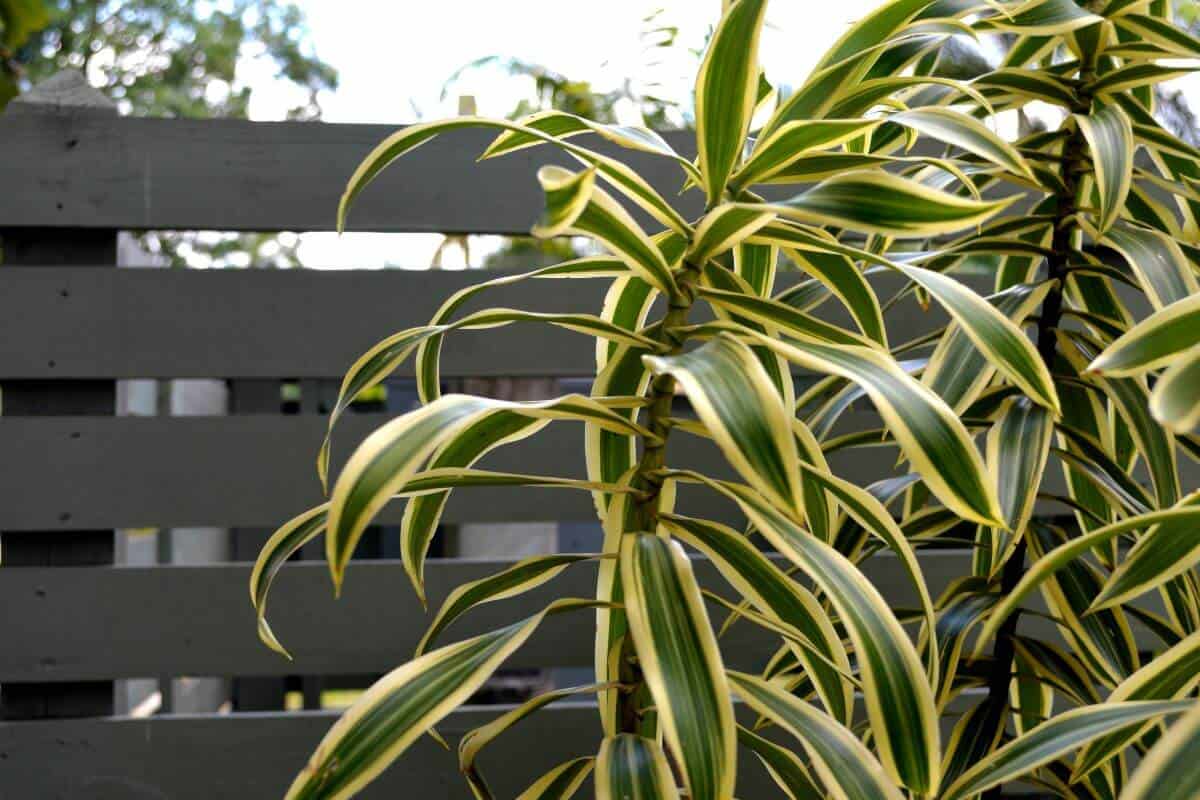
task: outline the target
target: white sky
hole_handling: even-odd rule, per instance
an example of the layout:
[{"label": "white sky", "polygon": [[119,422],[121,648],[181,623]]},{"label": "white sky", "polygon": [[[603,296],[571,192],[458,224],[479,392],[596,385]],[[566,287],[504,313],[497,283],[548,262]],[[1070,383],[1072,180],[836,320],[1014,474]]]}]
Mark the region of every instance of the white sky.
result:
[{"label": "white sky", "polygon": [[[405,123],[457,114],[457,94],[474,95],[481,115],[503,115],[532,93],[532,82],[512,78],[495,68],[470,71],[446,101],[439,100],[445,80],[463,65],[489,55],[516,56],[570,76],[590,81],[598,92],[612,89],[628,78],[648,75],[664,84],[668,97],[687,98],[697,62],[688,51],[699,49],[720,12],[720,0],[521,0],[504,4],[482,0],[439,0],[429,3],[370,0],[298,0],[306,14],[311,40],[319,56],[339,69],[340,89],[320,99],[326,122]],[[762,45],[762,64],[774,81],[798,85],[822,53],[852,21],[876,6],[875,0],[843,0],[818,2],[774,2],[769,9]],[[320,267],[400,265],[417,268],[426,266],[442,238],[436,235],[330,234],[302,234],[301,257],[306,265]],[[276,120],[302,99],[282,90],[269,63],[245,63],[246,82],[253,86],[251,117]],[[662,7],[667,7],[655,22],[681,28],[672,60],[649,68],[641,34],[648,26],[642,19]],[[443,262],[449,267],[462,261],[454,251]],[[473,260],[487,247],[473,247]]]}]

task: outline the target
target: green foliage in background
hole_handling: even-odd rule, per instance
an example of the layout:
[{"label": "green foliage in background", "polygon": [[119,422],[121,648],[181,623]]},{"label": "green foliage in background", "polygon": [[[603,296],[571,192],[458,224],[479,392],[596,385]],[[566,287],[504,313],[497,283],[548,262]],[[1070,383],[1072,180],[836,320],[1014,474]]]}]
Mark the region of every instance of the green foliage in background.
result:
[{"label": "green foliage in background", "polygon": [[[289,119],[312,120],[320,118],[319,92],[337,89],[337,72],[313,53],[303,15],[298,7],[283,0],[237,0],[219,5],[171,0],[0,0],[0,112],[9,99],[61,70],[80,70],[125,113],[139,116],[213,118],[246,118],[253,90],[239,83],[239,58],[257,57],[273,62],[279,82],[298,89],[307,97],[287,113]],[[295,238],[255,233],[198,236],[192,233],[153,232],[141,236],[142,246],[174,266],[186,266],[193,257],[205,262],[247,261],[258,266],[293,266],[299,264]]]},{"label": "green foliage in background", "polygon": [[[387,503],[405,501],[400,550],[413,589],[425,600],[425,558],[450,492],[479,486],[544,487],[591,493],[605,536],[600,552],[539,555],[451,592],[410,660],[376,682],[331,729],[291,785],[288,798],[350,797],[467,699],[552,614],[595,620],[595,682],[538,696],[460,739],[459,766],[474,797],[494,797],[477,759],[494,738],[556,700],[594,694],[603,733],[593,749],[556,766],[537,757],[506,765],[532,781],[522,798],[569,798],[589,779],[597,797],[732,800],[746,758],[762,760],[785,798],[990,798],[1018,779],[1056,797],[1188,800],[1200,795],[1200,582],[1200,492],[1182,481],[1180,464],[1200,458],[1200,154],[1153,117],[1154,86],[1197,67],[1200,41],[1175,26],[1162,0],[889,1],[848,29],[787,98],[774,103],[757,61],[766,0],[727,2],[695,78],[695,160],[650,130],[545,110],[514,121],[466,117],[405,127],[380,143],[348,181],[338,219],[378,173],[426,141],[465,127],[496,131],[484,159],[532,147],[553,149],[562,165],[539,170],[546,209],[533,235],[588,237],[602,254],[470,286],[447,300],[428,324],[395,333],[364,354],[347,372],[329,430],[349,403],[413,358],[423,406],[382,426],[355,450],[321,504],[283,525],[266,544],[249,581],[262,641],[286,656],[266,619],[267,592],[283,563],[304,544],[322,535],[336,591],[360,536]],[[441,392],[440,349],[460,331],[530,324],[596,341],[592,393],[526,404]],[[491,449],[516,446],[551,424],[581,427],[586,477],[500,473],[475,466]],[[585,562],[599,574],[594,595],[557,598],[536,613],[481,635],[453,642],[453,626],[480,605],[546,585]],[[605,281],[609,292],[596,314],[505,308],[461,312],[494,286],[536,280]],[[1004,63],[968,80],[931,74],[949,37],[1011,36]],[[704,209],[686,214],[624,162],[589,148],[595,141],[663,159]],[[715,616],[763,629],[778,641],[749,672],[729,668]],[[1006,142],[988,123],[1035,100],[1058,109],[1060,125]],[[922,550],[968,546],[972,567],[937,592],[922,572]],[[888,310],[912,302],[938,306],[948,323],[915,339],[889,325]],[[911,586],[912,608],[893,608],[867,576],[874,558],[892,558]],[[706,438],[726,457],[728,474],[710,475],[678,461],[674,440]],[[852,451],[895,468],[892,476],[866,487],[845,481],[830,464]],[[689,499],[710,492],[741,511],[741,528],[697,517]],[[723,582],[700,587],[687,552],[709,557]],[[782,253],[804,273],[793,287],[775,286]],[[846,416],[856,406],[873,409],[879,427],[861,431]],[[328,483],[329,439],[318,454],[318,475]],[[793,370],[817,378],[797,395]],[[1054,634],[1028,623],[1049,616]]]}]

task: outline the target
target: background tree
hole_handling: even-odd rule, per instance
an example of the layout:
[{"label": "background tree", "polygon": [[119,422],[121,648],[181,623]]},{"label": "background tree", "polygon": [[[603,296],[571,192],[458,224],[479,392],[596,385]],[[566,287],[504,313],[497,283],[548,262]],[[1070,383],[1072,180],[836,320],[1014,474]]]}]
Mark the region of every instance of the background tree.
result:
[{"label": "background tree", "polygon": [[[121,113],[140,116],[211,118],[247,118],[253,89],[241,82],[241,70],[249,58],[263,58],[275,64],[277,80],[307,92],[307,99],[287,112],[288,119],[315,120],[320,118],[319,92],[337,89],[337,71],[314,54],[301,8],[284,0],[234,0],[219,7],[182,0],[0,0],[0,109],[16,95],[62,69],[82,70],[91,83],[117,103]],[[141,236],[142,246],[174,265],[232,262],[265,266],[298,266],[297,237],[270,234],[148,233]]]}]

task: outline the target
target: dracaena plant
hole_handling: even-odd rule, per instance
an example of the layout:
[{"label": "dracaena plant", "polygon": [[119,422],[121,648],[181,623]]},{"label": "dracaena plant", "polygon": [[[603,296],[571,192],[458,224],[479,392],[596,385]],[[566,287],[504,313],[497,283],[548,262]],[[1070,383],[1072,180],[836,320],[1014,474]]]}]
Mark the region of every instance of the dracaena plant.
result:
[{"label": "dracaena plant", "polygon": [[[423,406],[380,427],[349,457],[326,502],[286,523],[265,546],[250,582],[262,640],[284,653],[264,618],[268,586],[291,553],[321,534],[336,588],[359,537],[383,505],[407,497],[401,534],[404,569],[423,600],[425,557],[450,491],[478,486],[551,487],[591,493],[605,534],[601,553],[539,555],[452,591],[409,662],[382,678],[334,725],[290,789],[289,798],[349,797],[470,696],[550,614],[595,618],[595,682],[537,697],[463,737],[459,765],[475,797],[492,798],[476,757],[495,738],[555,699],[594,693],[603,732],[593,750],[549,769],[521,798],[569,798],[590,775],[597,797],[727,800],[737,792],[739,748],[760,758],[786,797],[971,799],[1021,779],[1052,795],[1076,798],[1200,797],[1200,710],[1194,697],[1200,673],[1200,493],[1184,494],[1178,462],[1200,455],[1200,292],[1197,285],[1200,153],[1162,129],[1153,116],[1153,88],[1200,56],[1200,43],[1172,25],[1167,2],[893,0],[846,31],[797,90],[772,108],[757,56],[766,0],[726,3],[695,80],[696,159],[681,156],[656,133],[546,111],[515,122],[464,117],[406,127],[379,144],[348,182],[338,220],[379,171],[433,137],[462,128],[496,129],[486,159],[529,147],[554,148],[572,168],[544,166],[545,213],[534,234],[588,236],[603,254],[477,284],[449,298],[428,324],[394,334],[360,357],[344,379],[330,429],[356,396],[413,358]],[[546,326],[597,340],[592,393],[527,404],[440,392],[439,353],[453,333],[514,324]],[[594,596],[561,598],[504,628],[449,644],[449,627],[479,604],[529,591],[582,561],[598,562]],[[582,423],[587,478],[499,473],[473,466],[486,452],[569,422]],[[517,280],[607,281],[607,299],[595,314],[497,308],[460,314],[466,302]],[[1009,44],[1002,65],[967,82],[937,76],[938,52],[949,36],[997,36]],[[598,136],[610,152],[646,152],[676,165],[687,190],[705,198],[701,215],[687,216],[621,159],[592,149]],[[715,613],[778,639],[753,674],[726,668]],[[855,448],[890,448],[896,475],[864,488],[835,475],[826,456]],[[936,594],[923,576],[919,550],[948,543],[972,548],[971,569]],[[902,341],[885,323],[885,309],[913,301],[942,307],[950,322],[930,334]],[[912,610],[891,608],[862,570],[879,553],[894,556],[917,599]],[[1059,109],[1062,124],[1009,142],[988,123],[1035,100]],[[668,440],[701,436],[719,447],[736,478],[712,476],[668,457]],[[744,528],[695,517],[686,500],[700,490],[722,496],[742,512]],[[840,433],[838,419],[855,403],[873,406],[880,427]],[[698,586],[689,552],[709,558],[724,582]],[[776,287],[778,264],[790,263],[798,280]],[[799,397],[791,375],[816,376]],[[685,395],[694,415],[677,412],[675,395]],[[844,309],[842,325],[817,306]],[[317,459],[325,482],[329,439]]]}]

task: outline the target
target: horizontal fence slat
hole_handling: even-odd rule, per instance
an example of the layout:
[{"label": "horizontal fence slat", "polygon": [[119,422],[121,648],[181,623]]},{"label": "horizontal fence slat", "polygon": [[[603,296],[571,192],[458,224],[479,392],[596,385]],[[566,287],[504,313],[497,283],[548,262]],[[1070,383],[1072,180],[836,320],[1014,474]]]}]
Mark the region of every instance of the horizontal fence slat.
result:
[{"label": "horizontal fence slat", "polygon": [[[33,114],[0,118],[0,187],[0,219],[13,226],[66,226],[128,229],[333,230],[339,196],[356,166],[381,140],[402,126],[382,125],[99,117],[84,115]],[[542,210],[542,194],[535,176],[538,167],[551,162],[578,169],[580,165],[556,149],[541,146],[477,164],[476,159],[497,132],[463,129],[437,138],[384,172],[363,193],[349,219],[349,229],[374,231],[527,234]],[[666,195],[675,198],[684,173],[668,159],[620,149],[591,137],[588,147],[623,159]],[[693,133],[673,131],[664,135],[684,156],[694,155]],[[677,199],[686,215],[700,212],[703,199],[696,191]]]},{"label": "horizontal fence slat", "polygon": [[[0,461],[0,530],[48,531],[119,527],[198,526],[243,527],[276,525],[323,500],[316,476],[315,458],[328,418],[316,415],[234,415],[222,417],[0,417],[0,451],[15,456]],[[445,522],[595,520],[590,494],[570,489],[473,488],[456,491],[447,506]],[[536,474],[580,477],[584,476],[583,429],[577,422],[558,422],[523,441],[499,448],[478,463],[480,468]],[[691,435],[679,435],[668,444],[670,461],[721,476],[730,474],[717,449],[707,441]],[[840,474],[864,484],[886,474],[893,463],[871,448],[834,455],[833,464]],[[369,433],[389,418],[384,414],[347,415],[338,425],[334,437],[335,467]],[[709,492],[684,488],[688,511],[730,519],[729,506]],[[394,502],[379,519],[398,523],[403,504]],[[866,413],[850,415],[862,428],[870,418]]]},{"label": "horizontal fence slat", "polygon": [[[6,339],[22,345],[0,349],[0,373],[7,378],[263,378],[339,377],[365,350],[393,332],[425,324],[445,298],[462,287],[505,274],[474,271],[355,270],[185,270],[127,269],[102,271],[83,268],[5,268],[0,275],[0,329]],[[519,323],[507,329],[454,334],[444,350],[447,375],[580,375],[593,367],[592,348],[587,337],[566,332],[547,337],[545,327]],[[483,296],[486,305],[566,312],[599,311],[605,287],[598,281],[532,281],[523,285],[501,288]],[[396,374],[412,375],[411,361]]]},{"label": "horizontal fence slat", "polygon": [[[334,711],[194,716],[160,716],[143,719],[98,719],[0,724],[0,787],[12,790],[13,796],[68,800],[80,798],[118,798],[136,800],[247,800],[281,796],[338,715]],[[477,762],[497,797],[513,797],[555,764],[597,751],[602,736],[595,707],[582,702],[565,702],[542,709],[488,745]],[[422,737],[356,797],[367,798],[436,798],[440,800],[470,799],[470,793],[457,769],[456,755],[441,748],[429,737]],[[748,749],[738,748],[738,796],[756,798],[780,796],[778,788]],[[440,722],[437,729],[452,745],[466,732],[488,722],[510,707],[464,706]],[[949,723],[979,701],[980,693],[970,689],[949,702],[942,726],[943,740],[949,736]],[[776,729],[765,729],[762,734],[794,749],[800,745]],[[1005,797],[1025,796],[1033,787],[1019,785],[1006,789]],[[754,721],[747,709],[738,707],[739,719],[746,725]],[[593,795],[590,782],[579,791],[582,798]]]},{"label": "horizontal fence slat", "polygon": [[[264,415],[212,417],[0,417],[0,452],[19,455],[0,461],[0,530],[62,531],[113,528],[210,526],[223,527],[274,526],[323,500],[315,473],[315,458],[328,419],[321,415]],[[594,521],[594,510],[589,494],[569,489],[474,488],[454,492],[445,512],[446,523]],[[584,474],[583,431],[577,423],[559,422],[520,442],[496,449],[477,464],[479,468],[581,478]],[[831,453],[829,462],[837,474],[861,486],[894,474],[895,449],[865,447]],[[709,441],[682,433],[668,443],[668,461],[720,477],[731,475],[722,456]],[[388,414],[349,414],[338,424],[334,437],[334,470],[356,445],[389,418]],[[681,486],[681,506],[691,513],[733,522],[739,519],[730,505],[710,492]],[[1180,473],[1185,490],[1200,486],[1200,465],[1181,458]],[[873,413],[848,412],[844,424],[848,431],[879,425]],[[1064,492],[1061,470],[1055,462],[1047,472],[1047,492]],[[403,507],[399,501],[384,509],[379,521],[392,524],[400,520]],[[1067,513],[1065,508],[1047,502],[1038,506],[1041,514]]]},{"label": "horizontal fence slat", "polygon": [[[0,681],[63,681],[108,677],[333,674],[384,672],[409,658],[432,617],[421,609],[399,561],[362,561],[350,565],[341,597],[334,600],[327,568],[321,563],[287,565],[273,587],[267,614],[273,629],[295,658],[291,663],[258,642],[247,587],[250,565],[80,568],[26,568],[7,570],[0,584],[0,604],[5,610],[0,626]],[[581,563],[524,597],[478,607],[444,634],[443,644],[498,627],[530,614],[554,597],[595,595],[595,566]],[[593,655],[593,613],[584,612],[551,618],[506,664],[514,667],[591,666]],[[430,606],[433,610],[456,585],[503,569],[510,561],[432,559],[426,568]],[[722,639],[722,649],[731,665],[744,669],[761,667],[774,650],[775,638],[754,625],[742,622],[733,625]],[[913,606],[916,598],[896,558],[882,553],[864,563],[864,572],[895,607]],[[939,591],[951,577],[969,572],[969,556],[957,551],[930,552],[921,557],[931,585]],[[709,561],[696,558],[697,580],[728,597],[731,592]],[[713,608],[713,620],[723,620],[726,612]],[[1045,625],[1031,618],[1025,630]]]},{"label": "horizontal fence slat", "polygon": [[[21,346],[0,348],[0,374],[9,379],[102,378],[322,378],[339,377],[365,350],[393,332],[425,324],[445,299],[463,287],[512,273],[432,270],[234,270],[35,268],[6,268],[0,272],[0,336]],[[443,373],[449,376],[587,376],[593,368],[592,346],[588,337],[534,323],[518,323],[503,329],[452,333],[444,346]],[[482,307],[510,307],[549,312],[600,312],[607,283],[599,280],[534,280],[489,290],[460,310],[460,315]],[[923,312],[914,301],[893,307],[886,320],[897,341],[916,336],[946,321],[941,311]],[[846,315],[832,302],[821,307],[821,315],[849,325]],[[781,273],[779,289],[796,284],[798,274]],[[412,376],[411,360],[396,373]],[[891,289],[894,279],[880,285]]]}]

